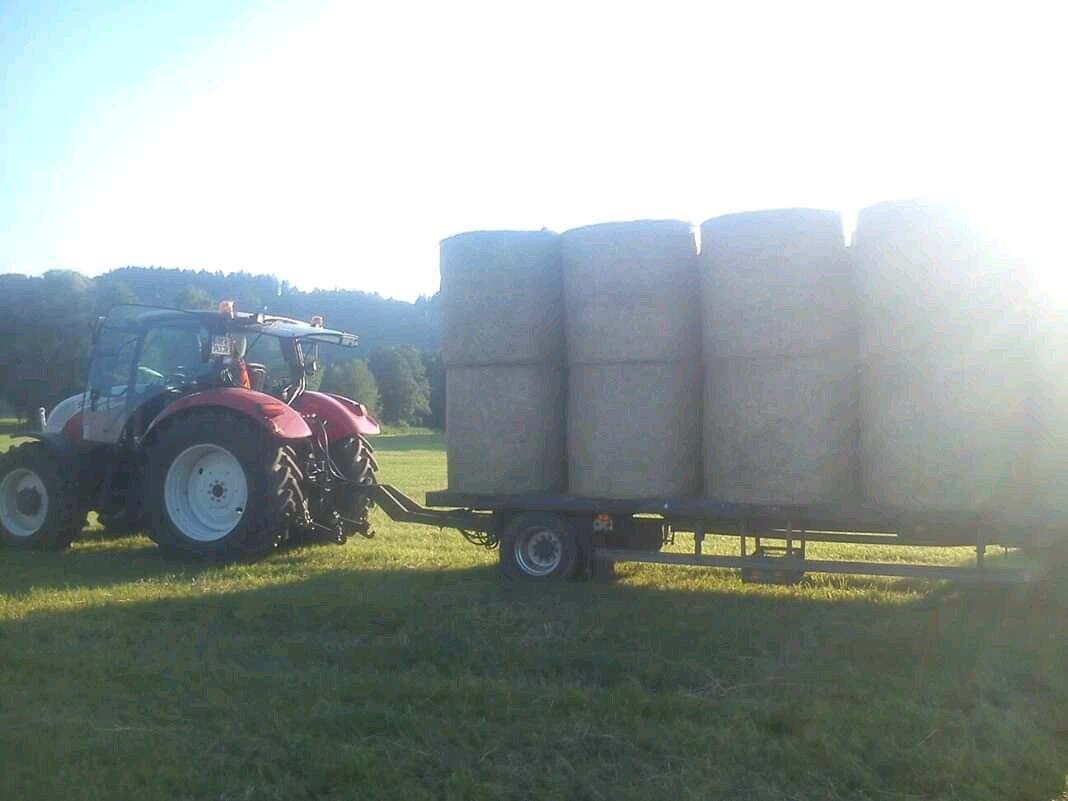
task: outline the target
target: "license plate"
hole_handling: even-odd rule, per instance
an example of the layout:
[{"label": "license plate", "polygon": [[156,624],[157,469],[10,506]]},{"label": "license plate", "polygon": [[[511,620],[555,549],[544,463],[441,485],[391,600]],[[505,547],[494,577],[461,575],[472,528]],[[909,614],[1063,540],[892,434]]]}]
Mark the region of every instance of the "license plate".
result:
[{"label": "license plate", "polygon": [[231,353],[231,343],[229,337],[225,336],[212,336],[211,353],[212,356],[229,356]]}]

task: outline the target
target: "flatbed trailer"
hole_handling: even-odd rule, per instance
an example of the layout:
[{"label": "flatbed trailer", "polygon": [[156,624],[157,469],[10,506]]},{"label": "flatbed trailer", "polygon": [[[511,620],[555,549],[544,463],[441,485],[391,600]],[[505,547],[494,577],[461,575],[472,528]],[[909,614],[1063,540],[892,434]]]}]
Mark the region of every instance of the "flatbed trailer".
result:
[{"label": "flatbed trailer", "polygon": [[[1034,519],[1032,513],[1006,510],[971,514],[955,512],[915,512],[863,504],[819,505],[779,505],[743,504],[700,497],[688,498],[603,499],[557,494],[490,495],[437,491],[427,493],[425,507],[390,485],[378,485],[372,494],[377,504],[392,520],[459,529],[472,543],[499,549],[502,569],[517,577],[536,578],[609,577],[616,562],[637,562],[740,569],[744,580],[767,583],[794,583],[810,572],[887,576],[1003,583],[1035,581],[1041,577],[1041,569],[988,567],[986,553],[989,546],[1037,547],[1051,529],[1051,522]],[[808,543],[829,543],[914,547],[948,546],[974,549],[974,566],[947,566],[915,563],[810,559],[807,555]],[[737,554],[705,553],[705,539],[712,534],[737,538]],[[663,551],[678,532],[693,533],[693,548],[689,552]]]}]

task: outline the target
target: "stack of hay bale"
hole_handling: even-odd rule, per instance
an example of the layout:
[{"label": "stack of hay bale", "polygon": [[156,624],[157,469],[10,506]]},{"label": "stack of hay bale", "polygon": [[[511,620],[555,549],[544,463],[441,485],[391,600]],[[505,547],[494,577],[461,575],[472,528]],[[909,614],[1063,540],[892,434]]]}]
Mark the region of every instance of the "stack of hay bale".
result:
[{"label": "stack of hay bale", "polygon": [[597,225],[571,230],[562,235],[565,316],[568,367],[567,442],[569,490],[572,494],[606,498],[640,498],[658,496],[686,496],[698,491],[700,483],[700,439],[701,375],[699,345],[699,310],[695,244],[689,223],[677,221],[640,221]]},{"label": "stack of hay bale", "polygon": [[954,208],[922,201],[879,204],[860,212],[853,248],[860,312],[861,481],[867,501],[917,511],[984,511],[1019,502],[1028,479],[1029,399],[1032,384],[1029,358],[1031,302],[1027,272],[1002,259],[982,240],[979,229]]},{"label": "stack of hay bale", "polygon": [[1050,531],[1063,532],[1068,523],[1068,437],[1068,349],[1068,303],[1056,293],[1050,293],[1038,298],[1033,354],[1034,392],[1032,411],[1031,486],[1030,502],[1037,515],[1039,532],[1044,539]]},{"label": "stack of hay bale", "polygon": [[456,492],[487,494],[561,491],[565,488],[563,339],[560,237],[550,232],[495,231],[460,234],[441,242],[441,292],[444,324],[443,357],[446,368],[446,422],[449,489]]},{"label": "stack of hay bale", "polygon": [[884,203],[861,212],[852,249],[844,248],[840,217],[834,212],[796,209],[729,215],[704,222],[699,258],[689,224],[673,220],[590,225],[558,236],[548,232],[473,232],[446,239],[441,246],[443,349],[446,367],[449,487],[453,492],[480,494],[559,492],[598,498],[686,497],[701,491],[722,501],[797,505],[847,502],[858,496],[871,503],[913,511],[983,512],[1030,500],[1068,519],[1062,488],[1068,481],[1068,426],[1062,422],[1067,393],[1068,326],[1049,314],[1034,351],[1032,276],[982,241],[976,227],[942,204]]},{"label": "stack of hay bale", "polygon": [[856,348],[854,288],[845,253],[841,218],[834,212],[802,208],[727,215],[704,222],[701,229],[701,264],[704,346],[706,366],[704,416],[705,492],[713,498],[741,503],[794,504],[836,503],[850,499],[855,489],[857,433]]}]

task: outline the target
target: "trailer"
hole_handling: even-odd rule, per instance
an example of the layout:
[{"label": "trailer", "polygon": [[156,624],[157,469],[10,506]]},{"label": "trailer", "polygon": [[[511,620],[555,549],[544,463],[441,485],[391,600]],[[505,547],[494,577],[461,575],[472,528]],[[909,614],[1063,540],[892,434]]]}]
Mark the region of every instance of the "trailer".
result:
[{"label": "trailer", "polygon": [[[499,550],[501,569],[507,575],[526,579],[611,578],[617,562],[630,562],[738,569],[744,581],[776,584],[797,583],[809,572],[1003,583],[1038,581],[1044,571],[1034,567],[990,567],[986,558],[989,546],[1039,549],[1054,542],[1051,525],[1027,513],[1004,511],[969,514],[954,512],[915,512],[858,504],[787,506],[736,503],[706,498],[652,498],[628,500],[581,497],[561,494],[475,495],[442,490],[427,493],[425,505],[419,504],[394,486],[375,485],[371,498],[392,520],[457,529],[472,543]],[[974,565],[951,566],[900,562],[826,560],[807,557],[808,543],[917,547],[960,547],[974,550]],[[736,540],[736,553],[705,553],[706,538],[726,535]],[[680,532],[692,535],[692,548],[685,552],[663,550]]]}]

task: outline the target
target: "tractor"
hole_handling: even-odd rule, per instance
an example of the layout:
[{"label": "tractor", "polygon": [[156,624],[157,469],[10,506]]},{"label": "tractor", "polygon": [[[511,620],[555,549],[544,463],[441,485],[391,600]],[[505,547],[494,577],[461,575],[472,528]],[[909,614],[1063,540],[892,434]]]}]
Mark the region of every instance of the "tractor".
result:
[{"label": "tractor", "polygon": [[325,328],[320,317],[309,323],[260,313],[240,313],[226,300],[213,312],[132,305],[115,306],[95,326],[86,392],[60,402],[47,417],[44,430],[0,456],[0,541],[17,548],[64,549],[82,529],[89,511],[95,511],[103,527],[116,531],[144,531],[165,553],[215,561],[257,559],[293,538],[323,538],[341,542],[355,534],[371,536],[369,516],[377,466],[367,437],[380,433],[379,423],[354,399],[307,389],[306,379],[318,370],[319,344],[356,347],[357,336]]}]

